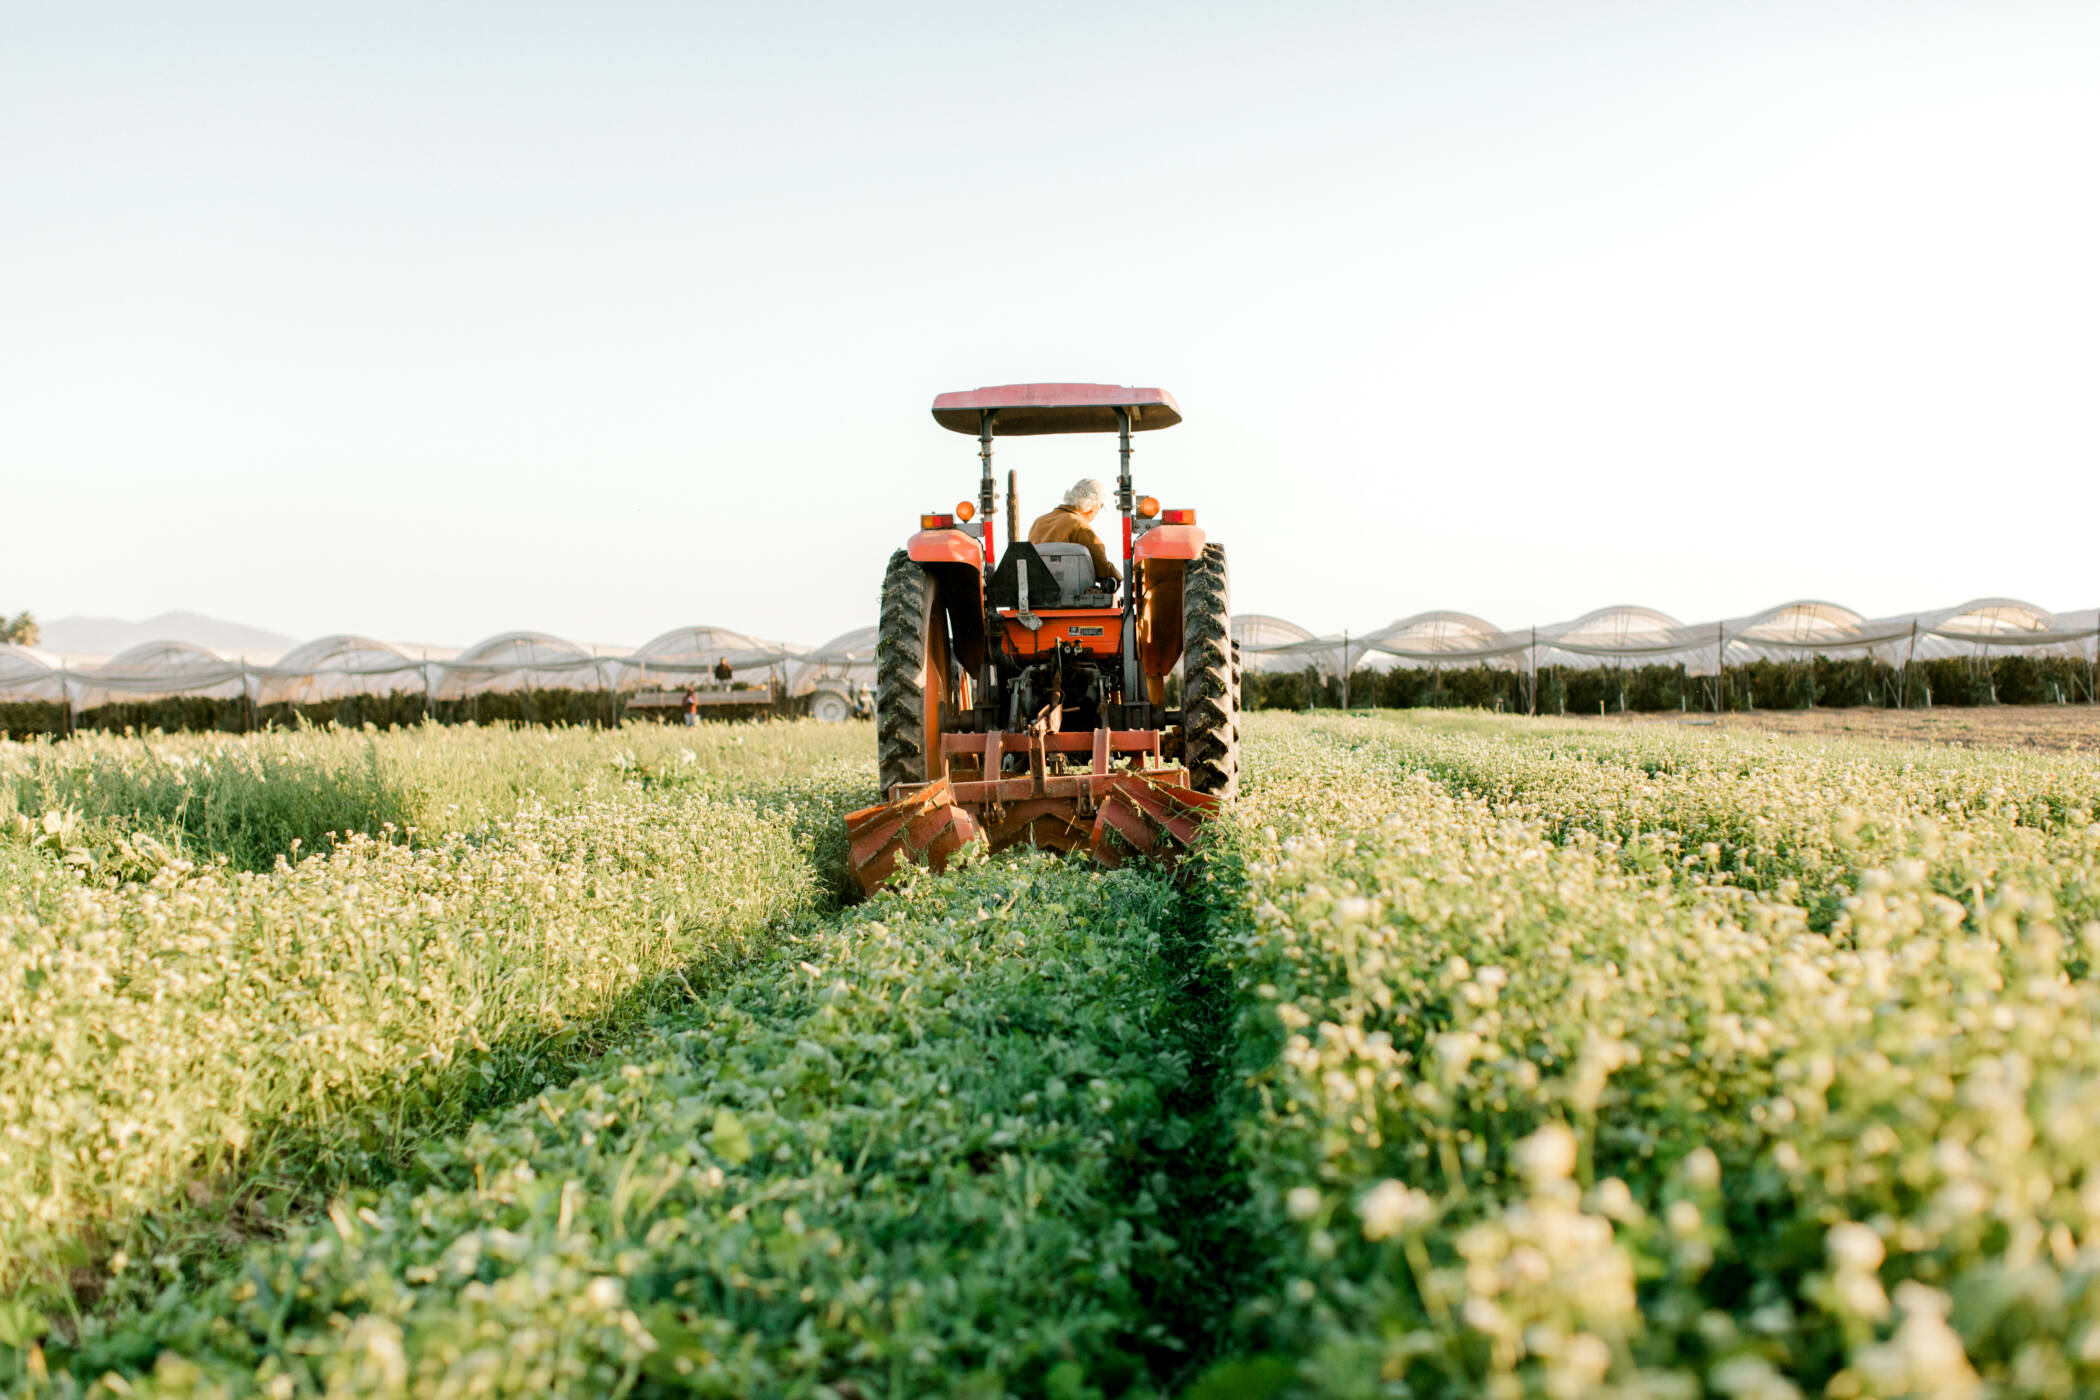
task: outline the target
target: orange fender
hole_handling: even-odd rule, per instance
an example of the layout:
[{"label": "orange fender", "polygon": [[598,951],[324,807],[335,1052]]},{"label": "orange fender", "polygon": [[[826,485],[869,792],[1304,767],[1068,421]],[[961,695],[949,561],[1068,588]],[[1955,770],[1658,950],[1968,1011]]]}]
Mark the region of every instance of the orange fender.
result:
[{"label": "orange fender", "polygon": [[1206,541],[1205,533],[1200,527],[1189,525],[1159,525],[1148,531],[1136,541],[1133,552],[1137,560],[1193,560],[1199,557]]},{"label": "orange fender", "polygon": [[911,536],[907,543],[907,557],[920,564],[960,564],[981,572],[983,560],[983,549],[976,539],[958,530],[942,529],[921,531]]},{"label": "orange fender", "polygon": [[983,551],[979,541],[958,529],[919,531],[907,540],[907,556],[924,567],[933,579],[941,610],[945,613],[955,654],[967,673],[979,671],[985,663]]}]

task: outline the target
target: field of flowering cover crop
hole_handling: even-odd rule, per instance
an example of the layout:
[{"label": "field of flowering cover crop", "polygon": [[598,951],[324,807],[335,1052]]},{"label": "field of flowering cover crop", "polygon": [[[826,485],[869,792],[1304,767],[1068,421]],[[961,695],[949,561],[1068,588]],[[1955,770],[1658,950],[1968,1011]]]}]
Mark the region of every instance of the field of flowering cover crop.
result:
[{"label": "field of flowering cover crop", "polygon": [[1259,1267],[1244,1287],[1239,1346],[1282,1363],[1232,1374],[1292,1393],[1433,1396],[2073,1396],[2100,1393],[2100,930],[2100,777],[2090,760],[1827,746],[1491,722],[1348,719],[1279,725],[1254,724],[1259,766],[1226,855],[1239,878],[1220,882],[1218,945],[1239,1004],[1237,1134]]},{"label": "field of flowering cover crop", "polygon": [[1,1225],[0,1392],[78,1395],[876,1395],[1582,1397],[2069,1397],[2100,1393],[2100,774],[2092,760],[1437,715],[1248,717],[1246,792],[1179,879],[1020,856],[982,860],[842,908],[828,820],[869,783],[865,726],[600,734],[522,730],[283,736],[232,748],[105,740],[0,756],[18,821],[0,845],[0,1169],[29,1188]]},{"label": "field of flowering cover crop", "polygon": [[[291,1203],[386,1170],[428,1138],[561,1077],[704,980],[736,965],[774,929],[825,901],[831,877],[819,856],[840,806],[860,796],[860,765],[815,725],[789,729],[593,736],[583,731],[424,730],[380,736],[336,733],[0,746],[0,1285],[48,1314],[92,1299],[157,1291],[281,1216]],[[273,839],[275,869],[248,869]]]}]

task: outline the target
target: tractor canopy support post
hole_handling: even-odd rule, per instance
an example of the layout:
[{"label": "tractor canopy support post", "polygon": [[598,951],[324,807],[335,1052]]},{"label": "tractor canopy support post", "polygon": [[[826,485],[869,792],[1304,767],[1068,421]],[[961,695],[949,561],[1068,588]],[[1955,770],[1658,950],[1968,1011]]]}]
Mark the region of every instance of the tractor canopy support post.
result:
[{"label": "tractor canopy support post", "polygon": [[[979,516],[982,523],[982,570],[987,586],[995,566],[995,490],[992,459],[996,409],[987,409],[980,412],[980,448],[981,470]],[[975,704],[990,707],[996,713],[998,701],[998,672],[991,639],[999,634],[998,609],[990,602],[988,585],[984,609],[984,635],[986,639]]]},{"label": "tractor canopy support post", "polygon": [[1123,665],[1123,703],[1134,704],[1139,696],[1150,698],[1142,685],[1137,648],[1137,603],[1138,581],[1134,558],[1134,539],[1133,524],[1134,496],[1131,471],[1131,432],[1132,410],[1118,407],[1116,414],[1119,428],[1120,450],[1116,503],[1121,516],[1124,590],[1122,641]]},{"label": "tractor canopy support post", "polygon": [[980,417],[980,448],[981,470],[979,516],[983,524],[982,540],[985,571],[988,577],[995,565],[993,531],[995,498],[992,458],[994,425],[998,410],[982,410]]},{"label": "tractor canopy support post", "polygon": [[1119,510],[1127,520],[1132,513],[1134,502],[1131,468],[1131,410],[1120,408],[1116,410],[1120,437],[1117,505]]},{"label": "tractor canopy support post", "polygon": [[1122,521],[1122,540],[1126,582],[1133,582],[1131,569],[1134,559],[1133,511],[1135,501],[1131,471],[1131,434],[1132,410],[1118,408],[1116,412],[1119,425],[1120,443],[1120,455],[1116,502]]}]

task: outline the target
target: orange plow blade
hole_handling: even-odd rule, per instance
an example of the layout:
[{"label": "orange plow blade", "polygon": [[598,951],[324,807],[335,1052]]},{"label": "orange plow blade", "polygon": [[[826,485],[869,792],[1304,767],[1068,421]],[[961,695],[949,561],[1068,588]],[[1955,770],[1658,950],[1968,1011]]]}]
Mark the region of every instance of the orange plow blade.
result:
[{"label": "orange plow blade", "polygon": [[1216,812],[1220,799],[1165,779],[1132,772],[1112,779],[1101,801],[1093,830],[1091,849],[1094,860],[1111,867],[1134,855],[1172,866],[1195,839],[1200,826]]},{"label": "orange plow blade", "polygon": [[895,871],[900,860],[924,864],[935,871],[943,868],[947,859],[980,834],[979,824],[968,810],[955,804],[949,783],[943,779],[896,800],[850,813],[845,819],[851,864],[862,889],[870,894]]}]

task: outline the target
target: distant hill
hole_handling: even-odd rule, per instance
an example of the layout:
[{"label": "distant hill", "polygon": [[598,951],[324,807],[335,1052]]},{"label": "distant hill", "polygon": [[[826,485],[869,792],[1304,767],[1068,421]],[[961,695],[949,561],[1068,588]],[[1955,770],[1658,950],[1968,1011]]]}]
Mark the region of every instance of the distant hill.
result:
[{"label": "distant hill", "polygon": [[137,622],[106,618],[72,616],[41,623],[40,648],[51,652],[113,655],[138,644],[151,641],[181,641],[219,651],[242,652],[282,652],[297,645],[298,639],[244,624],[228,622],[185,611],[175,611]]}]

